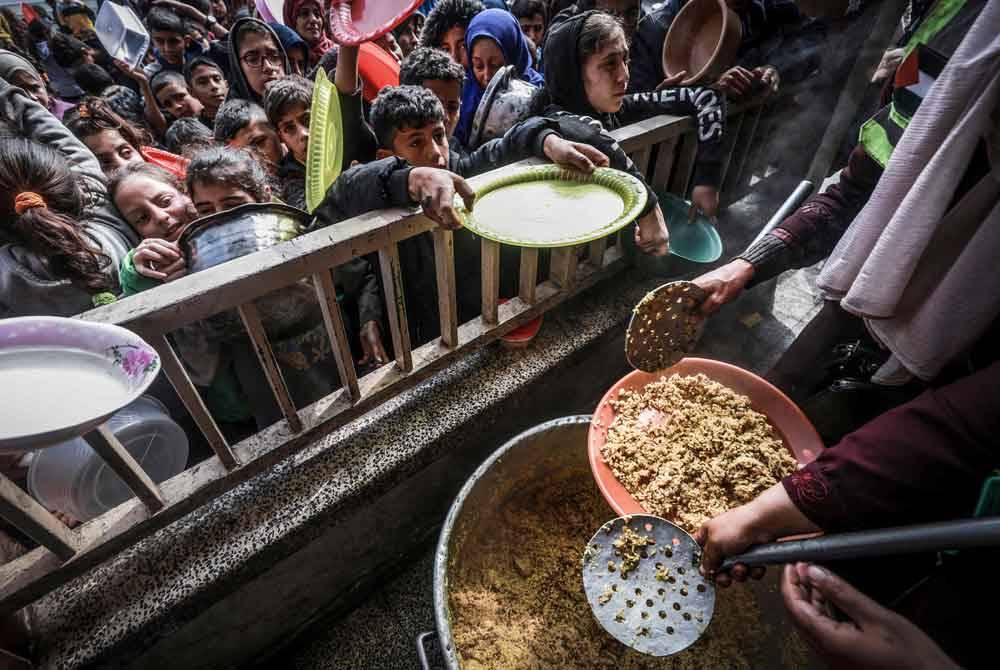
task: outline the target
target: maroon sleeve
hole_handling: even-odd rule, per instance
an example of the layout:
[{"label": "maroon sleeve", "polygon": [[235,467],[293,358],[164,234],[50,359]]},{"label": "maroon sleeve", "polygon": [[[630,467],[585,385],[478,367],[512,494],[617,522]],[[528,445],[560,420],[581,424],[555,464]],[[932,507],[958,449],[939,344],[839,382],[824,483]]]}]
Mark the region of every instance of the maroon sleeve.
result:
[{"label": "maroon sleeve", "polygon": [[851,153],[847,164],[837,180],[821,193],[811,198],[769,234],[738,256],[754,265],[755,271],[751,285],[770,279],[789,269],[806,267],[828,257],[848,227],[869,199],[882,174],[882,168],[858,145]]},{"label": "maroon sleeve", "polygon": [[812,521],[828,532],[885,527],[969,517],[973,512],[983,480],[1000,464],[1000,362],[937,390],[928,391],[909,402],[878,417],[825,451],[813,462],[782,481],[793,503]]}]

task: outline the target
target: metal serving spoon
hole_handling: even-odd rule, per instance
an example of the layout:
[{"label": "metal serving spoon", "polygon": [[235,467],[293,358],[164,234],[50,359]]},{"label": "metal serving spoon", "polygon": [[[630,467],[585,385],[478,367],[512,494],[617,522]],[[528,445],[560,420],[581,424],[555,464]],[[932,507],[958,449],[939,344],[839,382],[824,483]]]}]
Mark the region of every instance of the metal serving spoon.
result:
[{"label": "metal serving spoon", "polygon": [[[648,293],[635,308],[626,333],[626,358],[634,368],[647,372],[654,372],[670,367],[693,350],[703,333],[705,320],[697,310],[709,294],[691,281],[675,281],[663,285]],[[813,183],[803,180],[761,230],[750,246],[755,244],[795,211],[813,190]]]},{"label": "metal serving spoon", "polygon": [[[713,583],[700,575],[701,548],[687,532],[667,520],[651,515],[631,515],[611,520],[598,529],[586,547],[583,557],[583,579],[585,592],[597,621],[616,639],[640,652],[656,656],[666,656],[680,652],[698,640],[709,626],[714,612],[715,590]],[[724,560],[719,571],[727,571],[737,564],[752,566],[774,565],[804,561],[825,563],[838,560],[1000,546],[1000,518],[994,517],[837,534],[760,545]]]},{"label": "metal serving spoon", "polygon": [[695,348],[704,328],[704,318],[697,314],[699,307],[709,294],[691,281],[676,281],[662,285],[646,295],[635,308],[626,331],[625,348],[627,360],[634,368],[647,372],[653,372],[664,369],[674,364]]}]

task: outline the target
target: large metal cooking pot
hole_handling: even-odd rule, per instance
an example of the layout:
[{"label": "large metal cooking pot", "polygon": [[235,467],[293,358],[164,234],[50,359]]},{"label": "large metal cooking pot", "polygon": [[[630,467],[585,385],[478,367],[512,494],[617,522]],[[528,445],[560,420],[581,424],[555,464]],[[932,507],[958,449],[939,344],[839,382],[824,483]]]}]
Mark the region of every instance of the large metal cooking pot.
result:
[{"label": "large metal cooking pot", "polygon": [[467,147],[472,150],[492,139],[503,136],[510,128],[523,119],[528,117],[531,100],[536,90],[534,86],[518,77],[516,69],[513,65],[508,65],[496,72],[489,82],[475,113]]},{"label": "large metal cooking pot", "polygon": [[[179,243],[186,256],[189,273],[195,273],[234,259],[274,246],[299,235],[311,221],[310,215],[299,209],[279,203],[254,203],[243,205],[198,219],[191,223],[182,235]],[[306,279],[257,298],[255,302],[268,335],[278,339],[306,331],[321,322],[322,316],[315,290]],[[236,311],[229,311],[207,318],[212,336],[221,339],[232,339],[246,334]]]},{"label": "large metal cooking pot", "polygon": [[[522,487],[524,482],[540,479],[554,479],[577,469],[583,477],[591,478],[586,446],[590,422],[590,416],[571,416],[546,422],[517,435],[494,452],[471,476],[455,499],[441,531],[434,563],[434,604],[437,633],[448,670],[457,670],[461,667],[452,636],[448,594],[448,575],[451,562],[459,558],[463,539],[481,519],[498,511],[498,503]],[[424,641],[418,640],[418,650],[423,657]],[[595,484],[594,495],[600,496]],[[609,519],[615,514],[609,510]],[[425,668],[429,667],[422,657]]]},{"label": "large metal cooking pot", "polygon": [[[449,670],[462,670],[452,634],[449,600],[449,575],[454,566],[461,564],[465,538],[475,536],[476,528],[493,523],[503,515],[503,502],[518,491],[527,489],[536,480],[554,481],[575,474],[592,480],[587,454],[587,442],[591,416],[571,416],[543,423],[514,437],[491,455],[466,482],[454,501],[441,531],[434,561],[433,590],[436,632],[444,662]],[[773,624],[759,667],[782,668],[783,641],[781,636],[789,631],[777,586],[778,570],[770,570],[765,580],[747,585],[755,592],[763,618]],[[436,633],[428,632],[417,637],[417,649],[423,668],[429,670],[426,648]],[[819,667],[814,656],[805,660],[805,667]],[[608,507],[608,519],[616,514]],[[595,483],[594,496],[601,496]]]}]

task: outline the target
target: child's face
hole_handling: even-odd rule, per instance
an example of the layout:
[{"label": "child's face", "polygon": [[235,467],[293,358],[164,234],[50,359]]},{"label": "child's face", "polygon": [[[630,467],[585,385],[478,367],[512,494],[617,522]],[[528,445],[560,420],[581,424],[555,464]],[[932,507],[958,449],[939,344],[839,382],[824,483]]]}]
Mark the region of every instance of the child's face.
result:
[{"label": "child's face", "polygon": [[49,94],[45,85],[39,78],[28,72],[24,71],[18,71],[12,78],[11,84],[22,89],[34,100],[47,109],[50,102]]},{"label": "child's face", "polygon": [[198,216],[202,217],[232,209],[240,205],[257,202],[255,198],[247,191],[242,188],[229,185],[223,183],[199,181],[191,184],[191,198]]},{"label": "child's face", "polygon": [[197,117],[203,110],[203,104],[189,92],[186,85],[178,81],[171,81],[162,87],[156,94],[156,98],[162,109],[168,112],[176,118]]},{"label": "child's face", "polygon": [[203,105],[209,111],[215,113],[225,100],[229,87],[220,70],[214,67],[206,65],[201,65],[194,68],[191,74],[191,92]]},{"label": "child's face", "polygon": [[461,82],[444,80],[423,80],[422,85],[433,92],[441,103],[445,113],[445,124],[447,136],[452,137],[459,121],[461,109],[461,93],[462,87]]},{"label": "child's face", "polygon": [[151,34],[151,40],[154,46],[161,56],[171,65],[180,66],[184,64],[185,51],[188,43],[187,39],[179,34],[171,31],[164,31],[153,31]]},{"label": "child's face", "polygon": [[304,3],[299,9],[296,15],[294,29],[308,44],[314,45],[322,39],[323,33],[323,18],[322,11],[318,3]]},{"label": "child's face", "polygon": [[536,45],[541,45],[545,29],[545,21],[542,14],[533,14],[535,15],[522,17],[518,19],[523,33],[529,39]]},{"label": "child's face", "polygon": [[247,33],[242,36],[239,46],[239,54],[242,70],[251,89],[258,95],[262,96],[266,84],[286,74],[281,51],[270,36],[258,33]]},{"label": "child's face", "polygon": [[145,161],[140,153],[122,137],[118,130],[112,129],[107,129],[83,139],[84,144],[88,147],[98,160],[105,175],[109,175],[114,171],[131,163],[141,163]]},{"label": "child's face", "polygon": [[438,47],[447,51],[453,60],[464,67],[468,65],[467,55],[464,40],[465,40],[466,28],[462,26],[454,26],[445,33],[442,38],[442,42]]},{"label": "child's face", "polygon": [[307,52],[302,48],[295,48],[286,52],[291,70],[290,74],[306,75],[308,69],[307,65],[308,57]]},{"label": "child's face", "polygon": [[280,139],[299,163],[305,164],[309,137],[310,113],[310,108],[301,104],[290,107],[279,119],[276,130]]},{"label": "child's face", "polygon": [[281,159],[284,153],[281,142],[275,130],[265,118],[259,117],[253,120],[236,134],[230,145],[236,148],[246,148],[261,160],[266,161],[270,167],[276,166]]},{"label": "child's face", "polygon": [[184,228],[197,216],[189,198],[174,187],[146,175],[136,174],[124,181],[119,187],[115,195],[114,203],[126,220],[143,239],[157,238],[173,242],[179,238]]},{"label": "child's face", "polygon": [[[405,160],[415,167],[447,168],[449,155],[448,136],[443,122],[439,121],[419,127],[403,127],[397,130],[393,139],[392,154]],[[379,149],[379,159],[390,154],[386,150]]]},{"label": "child's face", "polygon": [[490,38],[479,38],[472,44],[471,65],[474,76],[481,87],[485,88],[496,72],[506,65],[505,57],[497,42]]},{"label": "child's face", "polygon": [[583,66],[583,76],[585,92],[592,107],[601,113],[616,113],[621,107],[629,81],[628,50],[624,37],[620,35],[602,47],[600,51],[588,57]]},{"label": "child's face", "polygon": [[399,32],[395,36],[398,44],[404,57],[409,55],[416,47],[419,40],[419,36],[417,30],[417,20],[411,18],[400,27]]}]

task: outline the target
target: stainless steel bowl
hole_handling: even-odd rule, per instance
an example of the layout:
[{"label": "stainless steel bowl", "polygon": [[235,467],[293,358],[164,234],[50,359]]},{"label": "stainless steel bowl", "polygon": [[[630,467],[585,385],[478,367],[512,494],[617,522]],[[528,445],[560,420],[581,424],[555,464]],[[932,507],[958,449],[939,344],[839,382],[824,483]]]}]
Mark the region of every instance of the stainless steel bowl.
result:
[{"label": "stainless steel bowl", "polygon": [[[180,245],[186,255],[189,273],[195,273],[287,241],[303,232],[312,218],[305,212],[287,205],[275,203],[253,203],[198,219],[191,223],[180,239]],[[311,283],[304,279],[294,284],[278,289],[256,299],[256,305],[269,336],[277,338],[300,333],[318,324],[322,317],[317,297]],[[245,332],[238,314],[233,310],[207,318],[213,336],[223,340],[242,336]]]},{"label": "stainless steel bowl", "polygon": [[473,149],[490,140],[501,136],[515,124],[528,117],[531,100],[536,90],[531,84],[519,78],[515,67],[510,65],[502,68],[492,77],[476,110],[469,138],[469,150]]}]

